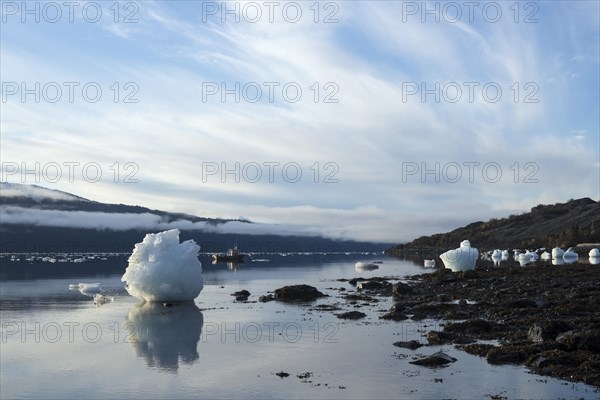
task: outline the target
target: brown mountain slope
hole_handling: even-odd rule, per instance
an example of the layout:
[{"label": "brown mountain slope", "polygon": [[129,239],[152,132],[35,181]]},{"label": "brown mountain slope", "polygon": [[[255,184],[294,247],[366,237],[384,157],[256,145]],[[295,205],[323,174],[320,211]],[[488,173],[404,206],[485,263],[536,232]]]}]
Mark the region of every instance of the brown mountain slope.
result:
[{"label": "brown mountain slope", "polygon": [[552,205],[539,205],[532,208],[531,212],[500,219],[493,219],[487,222],[475,222],[447,233],[424,236],[416,239],[409,243],[400,244],[386,251],[386,253],[397,256],[438,254],[452,248],[457,248],[462,240],[466,239],[470,240],[471,244],[481,250],[488,250],[496,248],[531,248],[562,246],[573,246],[579,243],[600,243],[600,203],[588,198],[575,199],[564,203],[559,203]]}]

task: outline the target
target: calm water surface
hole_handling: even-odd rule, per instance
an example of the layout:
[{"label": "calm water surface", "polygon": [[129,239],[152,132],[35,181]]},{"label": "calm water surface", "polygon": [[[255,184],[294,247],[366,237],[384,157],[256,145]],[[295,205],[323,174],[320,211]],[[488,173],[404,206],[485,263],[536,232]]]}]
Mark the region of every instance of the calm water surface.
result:
[{"label": "calm water surface", "polygon": [[[438,321],[384,322],[377,317],[391,306],[391,299],[383,299],[377,305],[359,308],[369,316],[357,322],[340,320],[330,311],[319,311],[314,305],[339,303],[343,310],[356,309],[339,296],[341,286],[350,291],[354,287],[335,279],[376,276],[404,276],[427,271],[407,261],[372,255],[321,255],[282,257],[269,255],[269,261],[248,263],[231,270],[224,264],[211,265],[203,258],[206,286],[194,303],[169,307],[149,303],[143,304],[128,295],[120,281],[124,267],[123,258],[113,257],[88,263],[38,264],[3,260],[0,287],[2,334],[0,358],[1,398],[296,398],[403,398],[418,399],[441,398],[489,398],[492,394],[515,398],[599,398],[594,388],[529,374],[524,368],[511,366],[490,367],[484,359],[454,350],[452,346],[423,347],[415,351],[393,347],[392,343],[399,340],[424,340],[426,330],[440,329]],[[282,286],[297,283],[311,284],[330,296],[309,305],[288,305],[277,302],[255,303],[259,296]],[[413,356],[430,354],[442,349],[459,360],[446,368],[430,369],[409,364]],[[94,304],[91,297],[69,289],[69,284],[100,282],[105,293],[114,297],[114,301],[100,306]],[[381,260],[380,269],[373,271],[355,271],[354,263],[360,260]],[[237,303],[230,294],[241,289],[251,291],[250,303]],[[287,379],[275,376],[280,370],[289,373]]]}]

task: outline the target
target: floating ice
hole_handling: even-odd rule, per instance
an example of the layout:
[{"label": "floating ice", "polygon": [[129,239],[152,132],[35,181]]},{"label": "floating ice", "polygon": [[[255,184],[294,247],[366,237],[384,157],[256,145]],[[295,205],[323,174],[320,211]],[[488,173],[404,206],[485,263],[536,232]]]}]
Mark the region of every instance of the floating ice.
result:
[{"label": "floating ice", "polygon": [[364,262],[357,262],[355,265],[355,269],[359,271],[364,270],[374,270],[379,268],[379,266],[377,264]]},{"label": "floating ice", "polygon": [[69,285],[69,289],[74,291],[76,290],[87,296],[93,297],[95,295],[94,294],[102,292],[102,289],[100,283],[79,283],[77,284],[71,284]]},{"label": "floating ice", "polygon": [[93,301],[96,306],[100,306],[113,301],[115,299],[111,296],[105,295],[103,295],[99,293],[95,293],[93,297]]},{"label": "floating ice", "polygon": [[588,254],[589,257],[600,257],[600,249],[596,248],[594,248],[590,250]]},{"label": "floating ice", "polygon": [[424,267],[429,268],[434,268],[436,264],[435,261],[435,259],[430,259],[432,260],[424,260]]},{"label": "floating ice", "polygon": [[190,301],[197,297],[203,287],[204,280],[201,264],[197,257],[200,248],[192,239],[179,244],[179,229],[174,229],[154,234],[147,234],[142,242],[135,245],[132,255],[128,259],[129,264],[121,280],[126,283],[126,288],[130,295],[147,301],[174,302]]},{"label": "floating ice", "polygon": [[478,249],[470,247],[470,242],[464,239],[461,243],[459,248],[454,250],[450,250],[444,253],[440,256],[446,268],[448,268],[455,272],[475,269],[476,261],[479,255]]},{"label": "floating ice", "polygon": [[550,260],[552,258],[551,253],[549,253],[546,251],[544,251],[541,255],[541,259],[544,260]]}]

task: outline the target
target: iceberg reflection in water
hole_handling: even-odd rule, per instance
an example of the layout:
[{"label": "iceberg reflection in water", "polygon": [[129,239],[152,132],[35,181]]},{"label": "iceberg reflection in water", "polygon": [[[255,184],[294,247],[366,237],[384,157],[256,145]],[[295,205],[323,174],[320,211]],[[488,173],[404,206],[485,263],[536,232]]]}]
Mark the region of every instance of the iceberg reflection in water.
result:
[{"label": "iceberg reflection in water", "polygon": [[203,314],[193,302],[185,303],[175,303],[169,307],[157,302],[142,302],[131,308],[127,317],[128,322],[125,326],[130,335],[129,340],[136,356],[143,358],[148,366],[172,372],[177,372],[180,361],[185,364],[193,364],[199,357],[197,346],[201,335],[203,324]]}]

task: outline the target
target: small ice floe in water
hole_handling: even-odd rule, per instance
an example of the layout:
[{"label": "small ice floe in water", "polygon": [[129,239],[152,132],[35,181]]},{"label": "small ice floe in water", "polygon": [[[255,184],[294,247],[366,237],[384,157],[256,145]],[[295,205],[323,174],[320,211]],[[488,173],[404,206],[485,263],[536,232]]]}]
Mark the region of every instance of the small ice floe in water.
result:
[{"label": "small ice floe in water", "polygon": [[435,261],[435,259],[430,259],[432,260],[424,260],[424,267],[429,268],[434,268],[436,264]]},{"label": "small ice floe in water", "polygon": [[96,306],[100,306],[113,301],[115,299],[111,296],[105,295],[103,295],[99,293],[95,293],[93,297],[93,301]]},{"label": "small ice floe in water", "polygon": [[130,295],[146,301],[167,302],[180,302],[194,300],[202,290],[204,281],[201,264],[197,257],[200,247],[192,240],[179,243],[180,230],[176,229],[166,231],[154,234],[147,234],[142,242],[135,245],[132,255],[128,259],[129,264],[121,280],[126,283],[126,289]]},{"label": "small ice floe in water", "polygon": [[556,247],[552,249],[552,258],[555,259],[562,258],[564,254],[564,252],[561,248],[557,247]]},{"label": "small ice floe in water", "polygon": [[373,263],[361,262],[357,262],[355,265],[355,269],[360,271],[363,270],[374,270],[379,268],[379,266],[377,264]]},{"label": "small ice floe in water", "polygon": [[508,250],[503,250],[502,252],[501,259],[503,260],[507,260],[509,259],[510,255]]},{"label": "small ice floe in water", "polygon": [[576,259],[578,258],[578,254],[570,247],[567,251],[564,252],[563,257],[566,260],[571,260]]},{"label": "small ice floe in water", "polygon": [[450,250],[444,253],[440,256],[446,268],[448,268],[455,272],[475,269],[476,262],[479,255],[478,249],[472,248],[468,240],[463,240],[461,243],[459,248],[454,250]]},{"label": "small ice floe in water", "polygon": [[550,260],[552,257],[551,253],[549,253],[546,251],[544,251],[541,255],[541,259],[544,260]]},{"label": "small ice floe in water", "polygon": [[588,256],[591,257],[600,257],[600,249],[596,248],[593,248],[589,251]]},{"label": "small ice floe in water", "polygon": [[69,285],[69,289],[74,291],[78,291],[83,294],[87,296],[93,297],[95,295],[94,294],[102,292],[102,289],[100,283],[80,283],[76,284],[71,284]]}]

